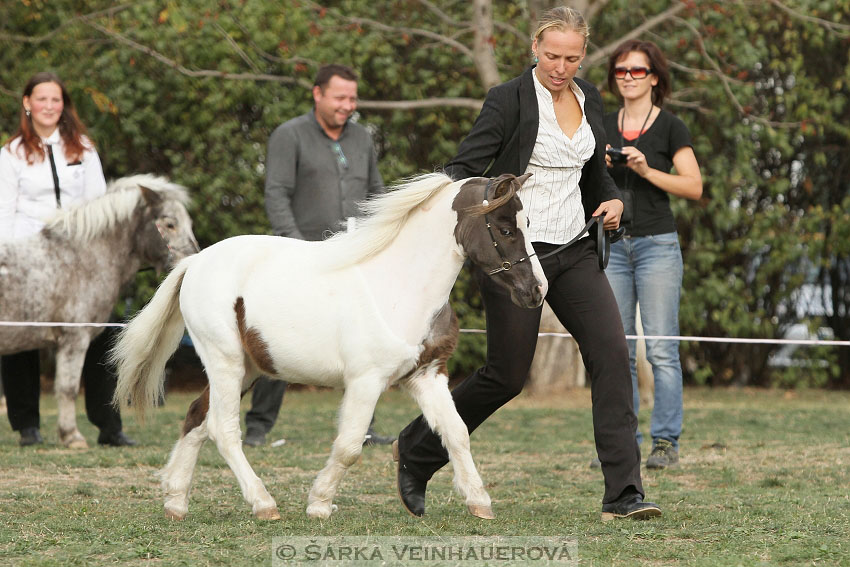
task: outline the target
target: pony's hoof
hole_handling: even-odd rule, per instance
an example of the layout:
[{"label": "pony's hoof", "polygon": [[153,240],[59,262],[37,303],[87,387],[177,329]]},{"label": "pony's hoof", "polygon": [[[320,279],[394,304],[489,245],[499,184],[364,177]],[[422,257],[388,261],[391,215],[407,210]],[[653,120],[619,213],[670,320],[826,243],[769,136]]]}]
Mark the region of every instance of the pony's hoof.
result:
[{"label": "pony's hoof", "polygon": [[166,508],[165,511],[165,517],[169,520],[178,521],[182,521],[185,517],[185,512],[179,512],[172,509]]},{"label": "pony's hoof", "polygon": [[496,518],[492,510],[491,506],[480,505],[474,504],[468,504],[468,509],[471,514],[482,519],[491,520]]},{"label": "pony's hoof", "polygon": [[83,438],[75,438],[65,443],[66,447],[72,449],[78,450],[79,449],[88,449],[89,447],[85,439]]},{"label": "pony's hoof", "polygon": [[282,519],[276,506],[272,508],[268,508],[255,512],[255,516],[258,520],[269,521],[278,520]]},{"label": "pony's hoof", "polygon": [[316,519],[326,519],[330,517],[333,511],[335,511],[339,508],[335,505],[329,505],[320,502],[316,502],[309,505],[306,511],[308,517]]}]

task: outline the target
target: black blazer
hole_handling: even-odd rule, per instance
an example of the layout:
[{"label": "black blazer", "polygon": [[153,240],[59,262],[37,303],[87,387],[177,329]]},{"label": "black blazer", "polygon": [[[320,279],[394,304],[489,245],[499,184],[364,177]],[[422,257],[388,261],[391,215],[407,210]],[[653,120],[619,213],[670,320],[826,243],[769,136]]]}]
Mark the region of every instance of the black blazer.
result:
[{"label": "black blazer", "polygon": [[[520,175],[525,172],[536,140],[539,120],[537,99],[531,67],[518,77],[492,88],[488,93],[481,111],[468,135],[460,145],[456,156],[446,164],[444,171],[455,180],[480,176],[495,177],[503,173]],[[603,123],[603,106],[601,96],[596,88],[589,82],[576,78],[576,82],[585,95],[585,114],[596,141],[596,148],[593,155],[583,167],[580,183],[585,220],[589,219],[600,203],[612,199],[622,199],[620,191],[607,171],[605,156],[606,138]]]}]

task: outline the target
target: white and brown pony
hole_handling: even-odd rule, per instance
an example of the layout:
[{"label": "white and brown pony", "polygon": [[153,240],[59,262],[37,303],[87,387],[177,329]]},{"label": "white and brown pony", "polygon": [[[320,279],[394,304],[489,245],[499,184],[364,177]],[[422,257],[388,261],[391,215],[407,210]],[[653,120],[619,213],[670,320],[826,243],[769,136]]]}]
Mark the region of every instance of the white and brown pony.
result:
[{"label": "white and brown pony", "polygon": [[68,326],[22,326],[0,325],[0,355],[41,348],[55,348],[56,360],[55,392],[57,400],[59,440],[67,447],[84,449],[88,445],[76,425],[75,404],[85,357],[90,341],[102,331],[102,327],[72,326],[81,323],[106,323],[110,317],[122,286],[131,281],[140,268],[151,267],[163,272],[182,258],[199,250],[191,228],[191,220],[184,205],[188,200],[186,189],[157,176],[136,175],[111,182],[103,196],[76,207],[58,211],[41,232],[27,239],[0,242],[0,322],[72,323]]},{"label": "white and brown pony", "polygon": [[443,174],[422,175],[367,203],[367,216],[355,230],[318,243],[268,236],[238,236],[220,242],[178,264],[149,303],[125,329],[113,352],[120,377],[115,399],[141,410],[152,407],[162,393],[163,369],[186,328],[205,367],[210,385],[190,408],[180,437],[161,476],[166,494],[165,515],[181,520],[188,511],[188,497],[199,448],[210,437],[236,476],[243,494],[258,519],[280,519],[276,503],[250,466],[242,450],[240,428],[240,399],[261,373],[292,382],[344,388],[338,431],[328,462],[316,478],[309,495],[307,515],[326,519],[333,510],[332,501],[344,473],[357,459],[378,398],[390,385],[400,383],[419,405],[430,426],[441,436],[453,464],[455,485],[473,514],[492,518],[491,502],[471,457],[468,431],[454,406],[447,384],[446,361],[457,343],[457,320],[448,303],[450,291],[467,256],[509,291],[516,305],[531,308],[541,305],[548,285],[526,234],[527,220],[516,192],[527,177],[505,175],[497,179],[476,178],[455,182]]}]

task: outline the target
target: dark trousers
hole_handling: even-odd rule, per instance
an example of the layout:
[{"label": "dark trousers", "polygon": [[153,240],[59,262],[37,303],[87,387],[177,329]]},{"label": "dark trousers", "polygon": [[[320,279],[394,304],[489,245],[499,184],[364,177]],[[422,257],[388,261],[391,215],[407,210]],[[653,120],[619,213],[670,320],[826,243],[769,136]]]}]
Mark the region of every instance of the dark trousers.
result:
[{"label": "dark trousers", "polygon": [[260,376],[253,387],[251,408],[246,415],[246,432],[259,432],[265,435],[271,430],[278,416],[288,382],[278,380],[274,380],[265,376]]},{"label": "dark trousers", "polygon": [[[122,424],[119,412],[111,403],[117,381],[116,375],[103,361],[113,336],[118,330],[110,327],[94,339],[88,349],[82,373],[84,388],[86,412],[89,419],[105,436],[122,430]],[[0,373],[2,377],[3,388],[7,398],[8,417],[13,430],[19,431],[25,428],[40,427],[39,398],[40,392],[40,372],[38,350],[33,350],[0,357]]]},{"label": "dark trousers", "polygon": [[[630,487],[643,495],[640,473],[640,453],[635,437],[637,422],[633,409],[632,388],[627,345],[616,301],[604,272],[599,269],[593,240],[586,238],[541,262],[550,286],[546,299],[556,316],[577,341],[591,381],[593,424],[597,453],[601,461],[605,484],[603,503],[613,502]],[[541,310],[520,308],[511,301],[509,293],[479,269],[473,267],[485,307],[487,331],[487,362],[451,392],[458,412],[471,433],[496,410],[520,393],[527,379],[536,346]],[[422,480],[427,480],[448,461],[448,454],[421,414],[399,434],[399,448],[407,470]],[[535,242],[535,250],[541,255],[557,246]]]},{"label": "dark trousers", "polygon": [[[246,433],[260,432],[265,435],[271,430],[278,417],[287,385],[287,381],[274,380],[265,376],[259,376],[253,387],[251,408],[246,414]],[[375,418],[373,414],[370,426],[370,432],[374,424]]]}]

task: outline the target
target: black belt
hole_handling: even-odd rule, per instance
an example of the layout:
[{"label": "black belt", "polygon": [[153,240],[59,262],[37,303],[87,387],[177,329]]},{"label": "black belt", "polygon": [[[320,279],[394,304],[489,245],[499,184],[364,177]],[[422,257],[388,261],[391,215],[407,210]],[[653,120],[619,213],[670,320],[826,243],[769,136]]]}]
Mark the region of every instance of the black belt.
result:
[{"label": "black belt", "polygon": [[597,227],[596,249],[599,267],[602,271],[607,267],[610,254],[610,244],[617,241],[625,234],[625,228],[621,227],[615,230],[608,231],[604,230],[604,224],[605,212],[599,215],[591,217],[580,233],[568,242],[549,252],[542,255],[538,255],[538,259],[542,260],[555,254],[572,245],[585,235],[590,233],[591,229],[595,223]]}]

